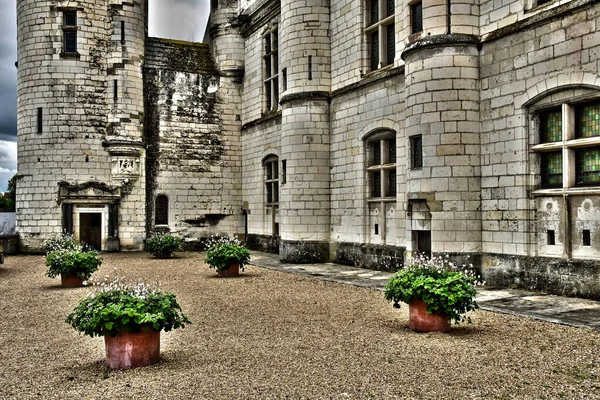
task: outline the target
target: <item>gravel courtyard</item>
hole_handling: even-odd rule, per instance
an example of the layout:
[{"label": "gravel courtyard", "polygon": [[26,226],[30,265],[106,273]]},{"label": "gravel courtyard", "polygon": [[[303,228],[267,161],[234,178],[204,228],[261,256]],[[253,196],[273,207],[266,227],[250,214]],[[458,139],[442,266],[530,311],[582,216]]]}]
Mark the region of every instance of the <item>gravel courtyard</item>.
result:
[{"label": "gravel courtyard", "polygon": [[163,290],[174,292],[193,325],[161,335],[161,363],[155,366],[125,371],[113,371],[104,366],[104,339],[82,336],[64,322],[66,316],[86,293],[86,288],[62,289],[59,280],[45,277],[44,256],[8,256],[0,270],[0,399],[52,398],[79,399],[371,399],[581,399],[600,399],[600,332],[551,324],[518,317],[479,311],[472,313],[473,324],[454,327],[450,334],[419,334],[409,331],[407,306],[397,310],[378,291],[312,279],[249,266],[240,278],[220,279],[203,261],[204,255],[197,253],[179,253],[175,260],[155,260],[144,254],[106,254],[102,268],[94,276],[100,278],[118,268],[117,273],[130,279],[145,278],[149,281],[159,281]]}]

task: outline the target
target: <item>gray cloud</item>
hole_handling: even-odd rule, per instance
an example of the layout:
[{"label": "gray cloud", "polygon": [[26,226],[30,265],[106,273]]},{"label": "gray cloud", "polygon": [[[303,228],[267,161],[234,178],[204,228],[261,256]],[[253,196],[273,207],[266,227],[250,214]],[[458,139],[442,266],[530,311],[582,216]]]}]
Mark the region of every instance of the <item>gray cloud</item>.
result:
[{"label": "gray cloud", "polygon": [[16,0],[4,0],[1,8],[0,17],[0,140],[11,141],[16,141],[16,128],[17,124],[16,111],[16,69],[14,65],[16,60]]},{"label": "gray cloud", "polygon": [[209,0],[178,0],[174,1],[166,0],[150,0],[149,21],[149,35],[157,37],[161,37],[200,42],[203,38],[207,20],[210,9],[210,4]]}]

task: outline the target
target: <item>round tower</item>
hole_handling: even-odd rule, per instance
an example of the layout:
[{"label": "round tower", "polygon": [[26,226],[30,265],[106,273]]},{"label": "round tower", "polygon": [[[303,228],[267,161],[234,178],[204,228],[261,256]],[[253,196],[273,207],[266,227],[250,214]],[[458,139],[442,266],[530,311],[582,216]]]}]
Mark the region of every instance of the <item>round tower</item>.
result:
[{"label": "round tower", "polygon": [[[409,42],[402,54],[406,67],[406,134],[410,151],[408,155],[407,188],[408,208],[407,235],[408,255],[414,250],[437,253],[476,253],[481,251],[480,150],[480,138],[478,27],[478,19],[470,14],[471,7],[477,7],[477,2],[456,4],[448,2],[443,8],[426,0],[413,6],[405,25],[415,33],[407,32]],[[422,30],[410,24],[417,24],[420,4],[422,4]]]},{"label": "round tower", "polygon": [[329,93],[331,89],[331,54],[329,32],[330,15],[328,0],[281,0],[281,19],[279,40],[281,96],[280,101],[282,115],[280,160],[286,165],[285,172],[286,183],[280,187],[280,210],[281,226],[280,259],[285,262],[321,262],[329,259],[330,219],[330,172],[329,168],[330,146],[330,122]]},{"label": "round tower", "polygon": [[62,231],[73,233],[76,239],[100,250],[117,250],[121,248],[140,248],[145,235],[143,211],[144,198],[143,133],[143,90],[142,67],[147,26],[147,2],[128,2],[120,0],[82,0],[75,2],[17,0],[18,80],[18,156],[17,225],[23,251],[41,250],[45,239]]}]

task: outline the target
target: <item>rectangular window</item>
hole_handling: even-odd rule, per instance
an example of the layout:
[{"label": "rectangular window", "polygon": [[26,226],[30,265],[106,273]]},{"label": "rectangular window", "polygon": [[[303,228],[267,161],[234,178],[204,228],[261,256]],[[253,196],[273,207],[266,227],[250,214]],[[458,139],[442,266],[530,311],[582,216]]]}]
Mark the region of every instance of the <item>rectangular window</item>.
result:
[{"label": "rectangular window", "polygon": [[560,141],[562,140],[562,112],[560,108],[540,113],[540,143],[548,143]]},{"label": "rectangular window", "polygon": [[410,6],[411,20],[411,33],[414,34],[423,31],[423,25],[422,6],[422,2],[420,1],[415,3]]},{"label": "rectangular window", "polygon": [[381,197],[381,171],[376,171],[371,174],[372,178],[371,193],[371,197],[372,197],[376,198]]},{"label": "rectangular window", "polygon": [[38,134],[42,134],[43,132],[43,108],[39,107],[41,108],[37,108],[37,132]]},{"label": "rectangular window", "polygon": [[77,12],[75,11],[64,11],[63,14],[63,25],[65,26],[72,27],[76,27],[77,25]]},{"label": "rectangular window", "polygon": [[396,140],[391,138],[388,142],[388,158],[387,163],[396,163],[397,154],[396,145]]},{"label": "rectangular window", "polygon": [[77,53],[77,11],[63,11],[63,52],[67,54],[73,54]]},{"label": "rectangular window", "polygon": [[372,165],[378,165],[382,164],[381,155],[381,141],[377,141],[372,143],[373,153],[373,161]]},{"label": "rectangular window", "polygon": [[590,230],[583,230],[582,235],[582,242],[583,246],[591,246],[591,234]]},{"label": "rectangular window", "polygon": [[265,166],[266,178],[265,180],[267,196],[267,204],[270,205],[275,204],[279,202],[279,181],[278,158],[271,158],[265,162]]},{"label": "rectangular window", "polygon": [[577,106],[575,109],[576,121],[576,138],[587,138],[600,136],[600,102],[595,102]]},{"label": "rectangular window", "polygon": [[265,52],[264,59],[265,72],[264,83],[266,107],[266,111],[273,111],[278,109],[279,98],[278,77],[278,30],[273,30],[264,37],[264,48]]},{"label": "rectangular window", "polygon": [[287,90],[287,68],[283,68],[282,71],[282,90],[285,91]]},{"label": "rectangular window", "polygon": [[394,168],[394,170],[389,170],[388,173],[388,192],[387,196],[392,197],[396,196],[397,194],[396,186],[397,182],[397,172]]},{"label": "rectangular window", "polygon": [[115,80],[113,82],[113,98],[114,100],[118,100],[118,82],[119,81]]},{"label": "rectangular window", "polygon": [[286,177],[287,173],[287,160],[282,160],[282,170],[281,183],[284,184],[286,183],[287,179]]},{"label": "rectangular window", "polygon": [[554,151],[554,152],[541,153],[541,170],[542,186],[547,188],[556,187],[561,187],[562,185],[563,170],[562,165],[562,151]]},{"label": "rectangular window", "polygon": [[396,25],[392,24],[385,27],[386,31],[386,48],[387,52],[386,56],[387,64],[392,64],[395,57],[395,26]]},{"label": "rectangular window", "polygon": [[370,36],[369,47],[370,45],[370,66],[371,70],[377,70],[379,67],[379,36],[378,32],[373,32]]},{"label": "rectangular window", "polygon": [[594,147],[592,148],[587,148],[577,149],[575,154],[576,160],[576,185],[596,185],[600,184],[600,147]]},{"label": "rectangular window", "polygon": [[554,245],[556,244],[555,239],[555,231],[553,230],[547,230],[547,245]]},{"label": "rectangular window", "polygon": [[395,0],[371,0],[368,5],[367,26],[364,31],[368,50],[369,61],[369,65],[371,72],[380,68],[392,64],[396,55],[395,42]]},{"label": "rectangular window", "polygon": [[422,140],[422,136],[418,135],[420,136],[415,136],[410,138],[411,150],[411,169],[418,169],[422,168],[423,164]]},{"label": "rectangular window", "polygon": [[125,42],[125,21],[121,21],[121,43],[124,44]]}]

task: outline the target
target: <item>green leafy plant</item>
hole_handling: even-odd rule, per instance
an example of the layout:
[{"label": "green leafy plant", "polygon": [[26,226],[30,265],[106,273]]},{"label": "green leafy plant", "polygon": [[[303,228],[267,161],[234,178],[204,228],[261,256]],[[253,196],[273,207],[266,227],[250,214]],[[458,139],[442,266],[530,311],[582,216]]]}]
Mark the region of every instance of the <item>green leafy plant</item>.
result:
[{"label": "green leafy plant", "polygon": [[210,267],[218,270],[219,271],[227,268],[234,263],[238,263],[243,272],[244,268],[244,264],[250,262],[250,252],[237,238],[227,237],[217,237],[209,239],[206,260]]},{"label": "green leafy plant", "polygon": [[427,258],[423,256],[416,256],[407,267],[395,273],[389,280],[385,288],[385,298],[394,302],[394,307],[399,307],[399,302],[410,304],[412,299],[421,299],[427,306],[427,312],[431,314],[436,313],[446,315],[457,324],[466,321],[471,322],[470,317],[465,318],[465,313],[479,308],[475,300],[476,293],[475,286],[484,284],[475,274],[472,265],[459,267],[448,260],[448,256]]},{"label": "green leafy plant", "polygon": [[152,253],[157,257],[165,258],[169,258],[175,251],[179,251],[181,249],[182,239],[176,236],[168,234],[157,233],[147,240],[147,248],[148,252]]},{"label": "green leafy plant", "polygon": [[97,252],[93,251],[84,252],[80,246],[76,246],[73,248],[62,248],[51,251],[46,255],[46,266],[48,266],[47,276],[53,278],[60,275],[67,276],[75,276],[85,280],[89,279],[94,272],[99,268],[102,263],[102,259]]},{"label": "green leafy plant", "polygon": [[138,332],[149,329],[169,331],[173,329],[182,328],[191,322],[183,312],[173,293],[158,291],[158,284],[151,285],[141,281],[134,284],[122,281],[117,275],[112,278],[106,276],[103,282],[94,284],[94,289],[87,298],[81,299],[73,312],[67,316],[66,321],[78,331],[92,337],[107,335],[115,336],[121,331]]}]

